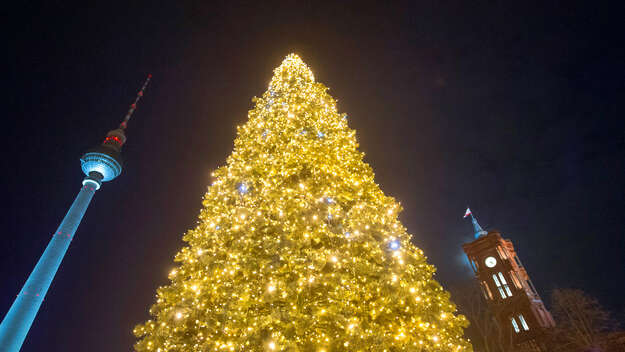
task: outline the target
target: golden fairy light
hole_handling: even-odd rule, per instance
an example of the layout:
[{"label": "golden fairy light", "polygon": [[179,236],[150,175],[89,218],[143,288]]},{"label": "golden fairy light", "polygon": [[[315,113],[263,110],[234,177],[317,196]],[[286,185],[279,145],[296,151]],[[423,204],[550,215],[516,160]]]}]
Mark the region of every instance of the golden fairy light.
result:
[{"label": "golden fairy light", "polygon": [[183,236],[186,245],[174,257],[179,266],[169,274],[170,283],[158,289],[155,303],[150,310],[152,318],[134,329],[137,340],[135,351],[469,351],[473,348],[462,336],[467,320],[456,313],[448,295],[433,278],[435,268],[428,264],[422,251],[411,244],[409,235],[398,219],[401,207],[393,198],[386,196],[375,182],[373,171],[363,160],[354,131],[348,127],[347,116],[337,111],[336,102],[297,55],[289,55],[275,71],[267,91],[255,100],[255,107],[248,112],[248,121],[238,128],[234,149],[224,165],[211,173],[211,185],[204,197],[197,226]]}]

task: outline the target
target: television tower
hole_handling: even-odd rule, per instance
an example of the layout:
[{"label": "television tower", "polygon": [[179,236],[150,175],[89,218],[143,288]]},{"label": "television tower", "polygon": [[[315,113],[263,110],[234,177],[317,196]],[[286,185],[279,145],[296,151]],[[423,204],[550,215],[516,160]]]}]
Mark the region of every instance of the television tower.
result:
[{"label": "television tower", "polygon": [[82,182],[82,186],[72,205],[57,229],[41,257],[0,325],[0,352],[15,352],[19,351],[32,324],[73,237],[95,193],[103,183],[115,179],[122,171],[121,149],[126,140],[125,131],[128,122],[131,117],[151,78],[149,74],[146,80],[119,127],[108,132],[102,144],[87,151],[81,158],[81,169],[86,176]]}]

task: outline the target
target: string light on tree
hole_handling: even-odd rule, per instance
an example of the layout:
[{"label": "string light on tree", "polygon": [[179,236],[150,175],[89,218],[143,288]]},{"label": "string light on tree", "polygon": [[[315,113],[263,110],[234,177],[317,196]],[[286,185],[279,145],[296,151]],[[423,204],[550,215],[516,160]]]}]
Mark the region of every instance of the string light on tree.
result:
[{"label": "string light on tree", "polygon": [[244,194],[248,193],[249,189],[249,187],[246,182],[241,182],[238,186],[237,188],[239,192],[239,193]]},{"label": "string light on tree", "polygon": [[[467,319],[457,314],[447,292],[433,279],[434,267],[428,264],[422,251],[410,243],[410,236],[397,218],[401,208],[394,199],[385,195],[374,181],[373,171],[363,160],[354,132],[347,125],[345,115],[338,112],[335,101],[298,56],[290,54],[275,71],[267,92],[254,100],[256,106],[248,112],[249,120],[238,128],[235,146],[225,165],[214,172],[214,181],[205,196],[197,227],[184,234],[185,245],[175,257],[178,266],[169,284],[158,289],[156,301],[150,310],[151,319],[135,328],[137,351],[301,351],[472,351],[470,344],[462,336]],[[313,131],[318,138],[307,138],[306,131]],[[179,320],[176,312],[185,312]]]},{"label": "string light on tree", "polygon": [[399,241],[400,240],[394,239],[393,240],[389,242],[389,248],[394,251],[398,250],[401,246],[401,245]]}]

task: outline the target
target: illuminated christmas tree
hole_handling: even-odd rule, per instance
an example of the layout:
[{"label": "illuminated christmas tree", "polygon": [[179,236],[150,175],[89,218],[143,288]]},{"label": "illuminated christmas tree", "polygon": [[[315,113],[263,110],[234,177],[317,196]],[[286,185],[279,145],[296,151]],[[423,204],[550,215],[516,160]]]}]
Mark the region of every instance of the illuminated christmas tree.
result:
[{"label": "illuminated christmas tree", "polygon": [[158,289],[156,302],[149,311],[154,318],[135,328],[136,351],[469,351],[473,348],[462,336],[467,319],[457,315],[446,291],[433,279],[434,267],[428,264],[422,251],[411,244],[409,235],[398,220],[399,204],[392,198],[384,195],[374,180],[374,174],[359,151],[354,131],[348,128],[346,115],[337,113],[336,104],[324,85],[315,82],[313,74],[297,55],[289,55],[275,71],[267,92],[254,100],[256,105],[249,113],[249,121],[239,128],[234,150],[224,166],[213,172],[214,179],[204,199],[198,225],[183,237],[187,245],[175,256],[179,266],[170,273],[171,284]]}]

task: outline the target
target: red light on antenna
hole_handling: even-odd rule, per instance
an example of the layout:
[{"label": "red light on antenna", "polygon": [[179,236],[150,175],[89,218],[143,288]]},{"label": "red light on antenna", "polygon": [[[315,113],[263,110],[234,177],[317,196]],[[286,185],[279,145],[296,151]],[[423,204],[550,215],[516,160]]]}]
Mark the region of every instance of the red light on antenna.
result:
[{"label": "red light on antenna", "polygon": [[139,97],[143,96],[143,92],[141,91],[139,91],[138,96],[141,96]]},{"label": "red light on antenna", "polygon": [[134,110],[136,108],[136,104],[133,103],[131,106]]},{"label": "red light on antenna", "polygon": [[150,74],[148,74],[148,78],[151,78],[153,76]]}]

